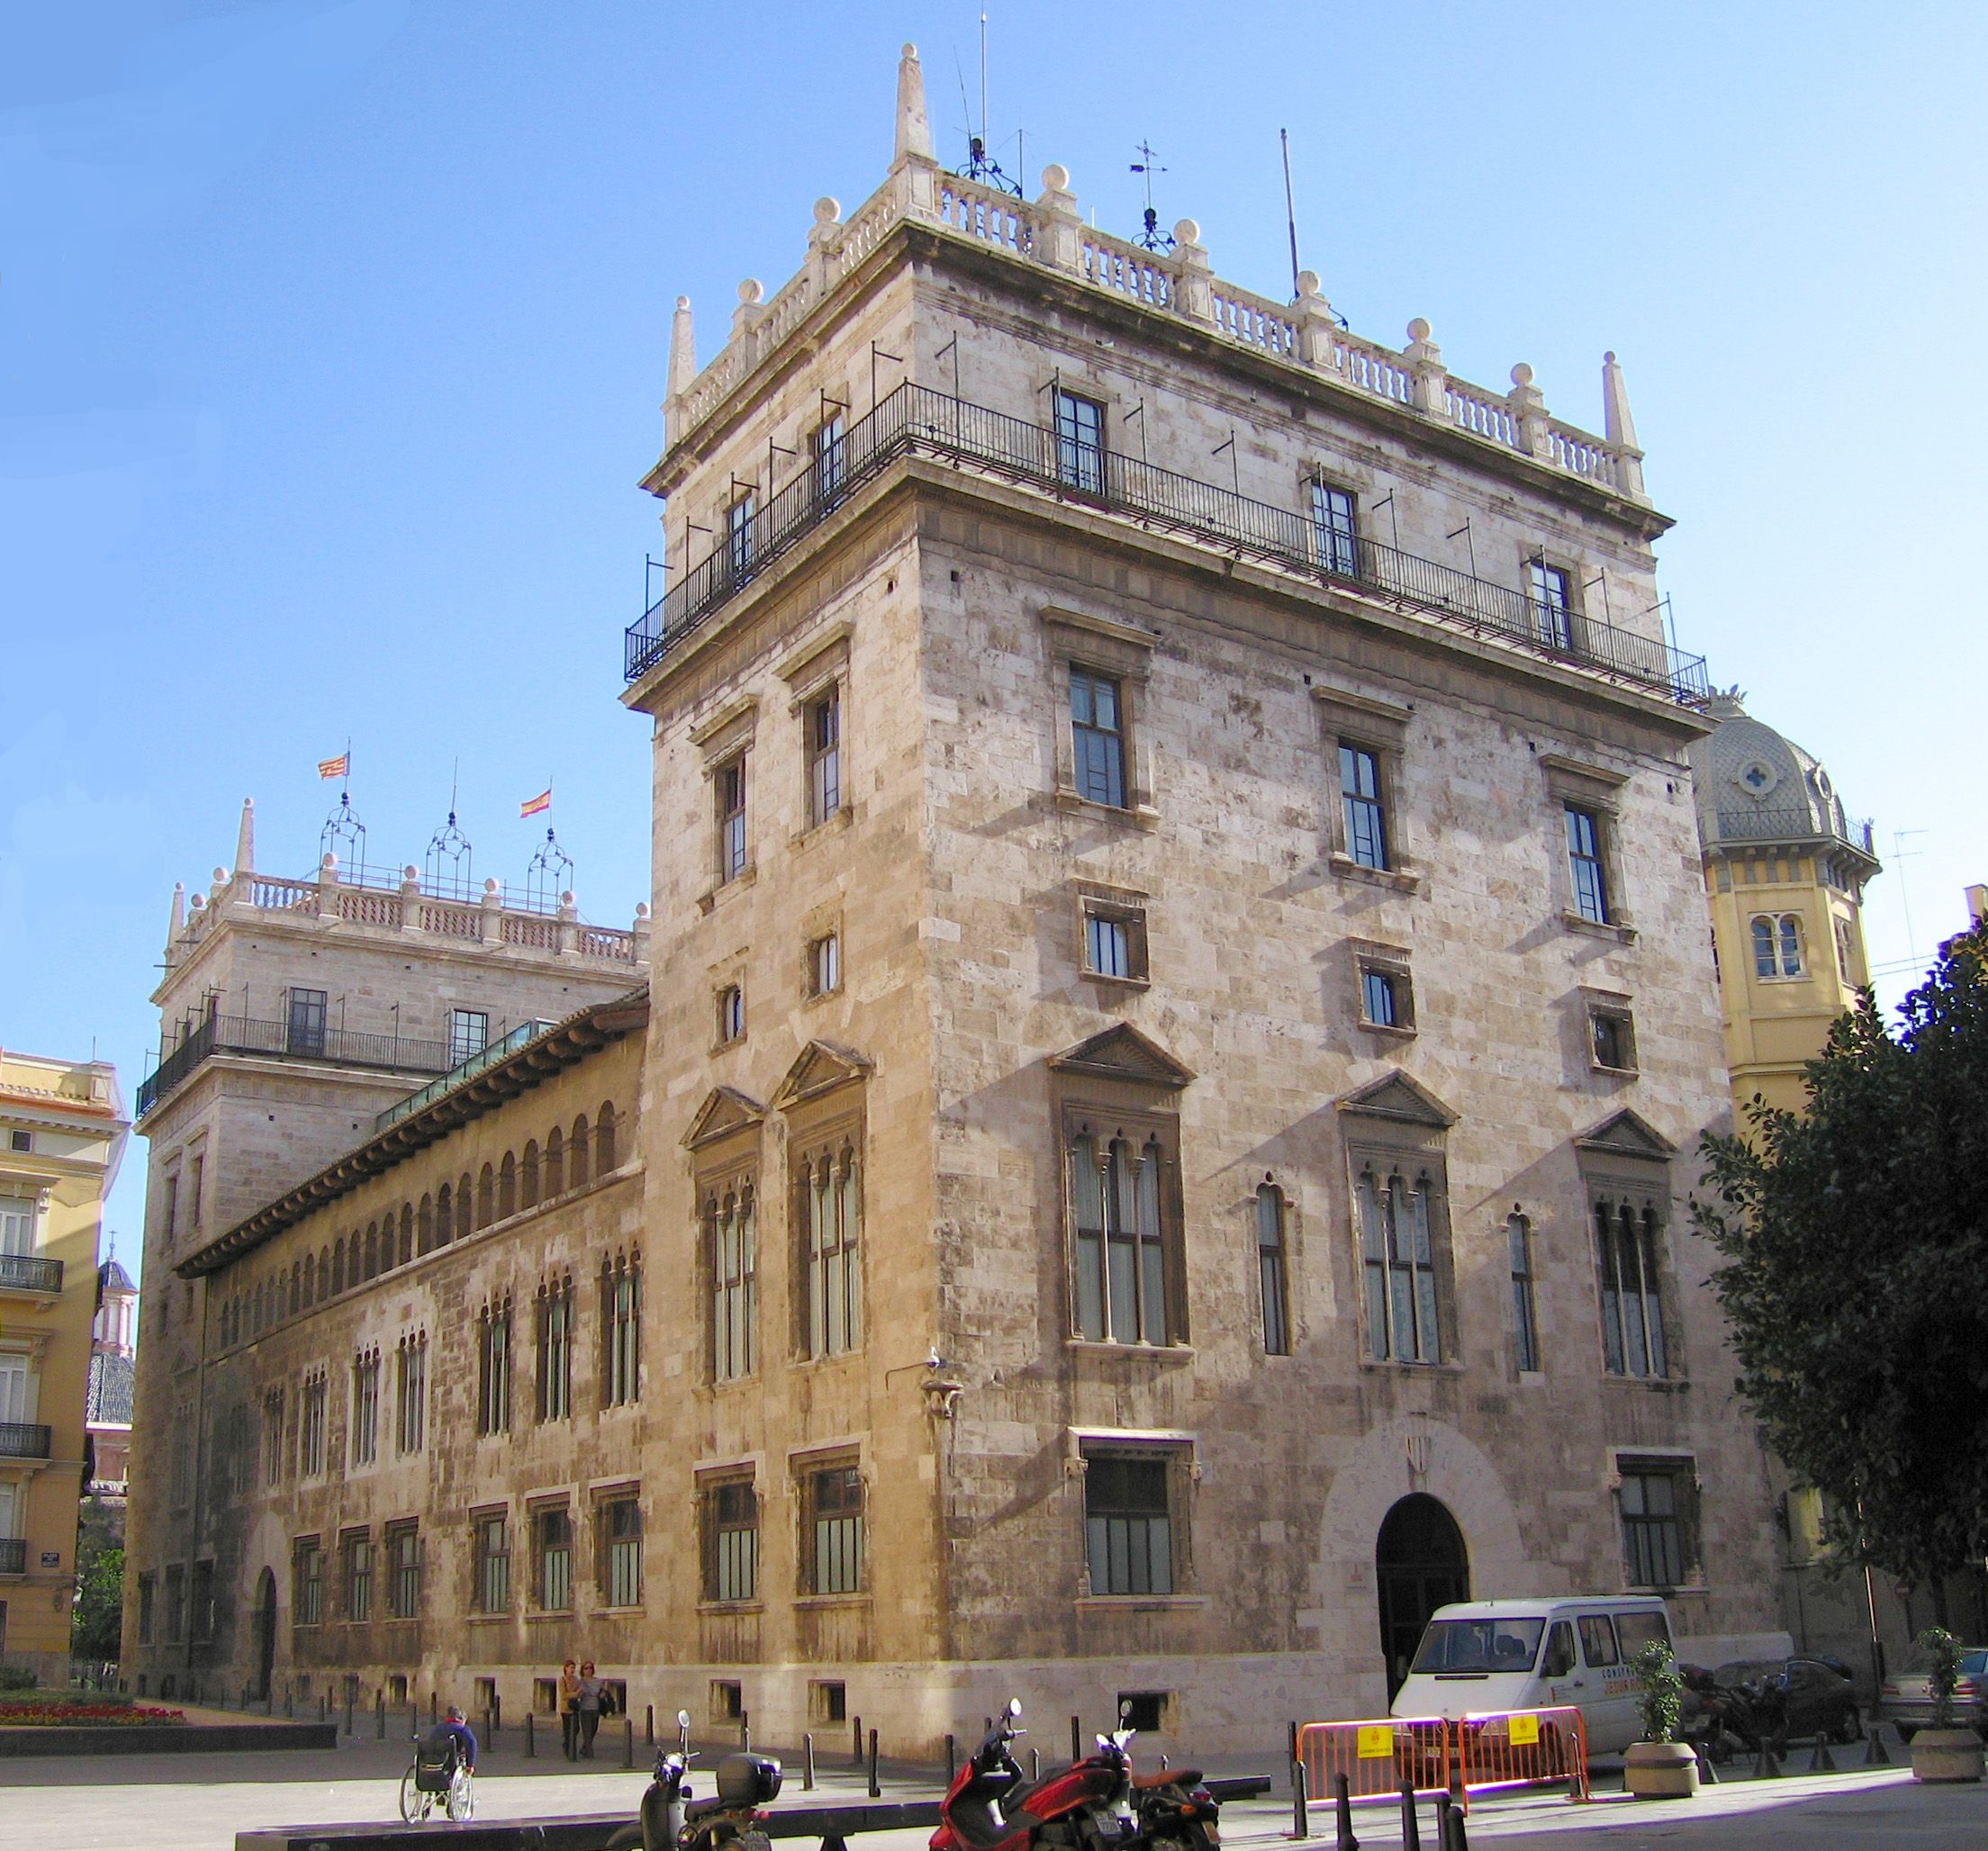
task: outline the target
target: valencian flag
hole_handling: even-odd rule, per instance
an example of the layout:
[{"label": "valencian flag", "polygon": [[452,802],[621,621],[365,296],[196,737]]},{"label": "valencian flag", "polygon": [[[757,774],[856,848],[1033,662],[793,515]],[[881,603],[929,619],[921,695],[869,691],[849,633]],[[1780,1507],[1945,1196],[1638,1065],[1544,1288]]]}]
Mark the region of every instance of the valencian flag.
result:
[{"label": "valencian flag", "polygon": [[349,761],[349,749],[344,754],[319,762],[317,771],[321,781],[331,781],[348,776]]},{"label": "valencian flag", "polygon": [[520,808],[520,818],[528,817],[550,808],[552,802],[552,790],[549,786],[546,790],[523,803]]}]

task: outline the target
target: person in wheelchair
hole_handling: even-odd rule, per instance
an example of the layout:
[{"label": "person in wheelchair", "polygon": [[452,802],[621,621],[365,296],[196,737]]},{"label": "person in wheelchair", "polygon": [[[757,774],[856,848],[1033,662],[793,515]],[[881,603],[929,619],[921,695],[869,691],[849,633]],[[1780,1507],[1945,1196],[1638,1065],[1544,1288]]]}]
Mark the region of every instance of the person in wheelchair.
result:
[{"label": "person in wheelchair", "polygon": [[473,1730],[468,1727],[460,1706],[450,1705],[444,1720],[434,1727],[423,1740],[418,1757],[422,1765],[438,1774],[441,1782],[435,1791],[444,1791],[458,1767],[471,1774],[474,1771],[478,1744]]}]

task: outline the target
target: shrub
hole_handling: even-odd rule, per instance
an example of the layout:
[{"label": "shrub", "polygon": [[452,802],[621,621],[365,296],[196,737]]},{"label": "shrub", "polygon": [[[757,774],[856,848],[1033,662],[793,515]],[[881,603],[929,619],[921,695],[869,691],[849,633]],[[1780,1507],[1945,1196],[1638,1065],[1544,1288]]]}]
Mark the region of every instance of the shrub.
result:
[{"label": "shrub", "polygon": [[34,1674],[23,1667],[5,1666],[0,1666],[0,1692],[32,1690],[35,1686],[36,1679]]},{"label": "shrub", "polygon": [[1928,1673],[1929,1688],[1935,1702],[1930,1725],[1934,1729],[1950,1729],[1954,1722],[1954,1701],[1963,1651],[1956,1636],[1945,1629],[1937,1626],[1921,1632],[1915,1642],[1929,1654],[1931,1661]]},{"label": "shrub", "polygon": [[1655,1743],[1675,1742],[1681,1720],[1684,1680],[1676,1665],[1671,1646],[1663,1639],[1651,1639],[1634,1656],[1629,1662],[1640,1684],[1638,1701],[1640,1720],[1645,1741]]}]

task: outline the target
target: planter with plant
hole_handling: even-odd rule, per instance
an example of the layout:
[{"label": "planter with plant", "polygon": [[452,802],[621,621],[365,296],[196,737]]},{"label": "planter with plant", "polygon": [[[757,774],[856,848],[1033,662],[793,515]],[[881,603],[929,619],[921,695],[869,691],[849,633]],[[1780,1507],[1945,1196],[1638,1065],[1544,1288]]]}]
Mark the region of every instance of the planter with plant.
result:
[{"label": "planter with plant", "polygon": [[1676,1739],[1682,1717],[1684,1681],[1667,1639],[1649,1640],[1629,1662],[1640,1685],[1638,1704],[1642,1739],[1631,1745],[1625,1752],[1624,1788],[1639,1798],[1682,1798],[1694,1795],[1698,1785],[1695,1751]]},{"label": "planter with plant", "polygon": [[1920,1634],[1916,1643],[1930,1656],[1928,1682],[1934,1706],[1930,1725],[1918,1730],[1911,1738],[1910,1750],[1915,1780],[1924,1783],[1980,1782],[1983,1776],[1983,1740],[1972,1727],[1956,1727],[1953,1709],[1964,1649],[1956,1636],[1938,1626]]}]

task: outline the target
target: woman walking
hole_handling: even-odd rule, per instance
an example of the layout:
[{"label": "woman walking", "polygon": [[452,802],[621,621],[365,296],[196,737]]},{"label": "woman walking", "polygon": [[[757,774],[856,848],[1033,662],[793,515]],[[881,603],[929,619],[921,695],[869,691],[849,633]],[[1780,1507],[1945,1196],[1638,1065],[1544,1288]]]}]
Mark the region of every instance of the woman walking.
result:
[{"label": "woman walking", "polygon": [[596,1674],[594,1663],[590,1660],[581,1663],[577,1698],[581,1742],[580,1753],[585,1758],[593,1758],[595,1737],[600,1724],[603,1683]]},{"label": "woman walking", "polygon": [[558,1703],[562,1727],[563,1753],[569,1762],[577,1761],[580,1725],[579,1704],[582,1686],[574,1660],[569,1659],[564,1663],[558,1682]]}]

